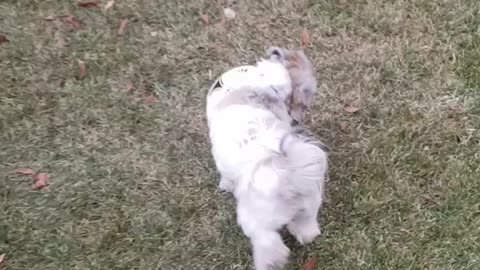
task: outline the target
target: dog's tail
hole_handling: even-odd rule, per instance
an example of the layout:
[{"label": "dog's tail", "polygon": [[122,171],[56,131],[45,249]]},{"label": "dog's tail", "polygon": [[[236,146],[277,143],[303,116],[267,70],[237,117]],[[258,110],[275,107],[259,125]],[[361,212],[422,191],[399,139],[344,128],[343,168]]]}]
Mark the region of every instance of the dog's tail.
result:
[{"label": "dog's tail", "polygon": [[284,136],[281,142],[280,148],[284,157],[286,158],[288,171],[287,184],[292,186],[296,193],[300,193],[307,194],[312,192],[312,189],[316,189],[315,191],[323,195],[324,183],[327,173],[328,166],[327,155],[327,148],[318,140],[313,136],[309,134],[303,129],[299,128],[293,132]]},{"label": "dog's tail", "polygon": [[244,182],[250,182],[251,187],[255,190],[269,196],[276,193],[285,199],[297,197],[295,195],[304,195],[313,193],[323,194],[323,188],[325,179],[327,175],[328,164],[326,151],[328,150],[323,144],[307,131],[299,127],[281,136],[272,132],[265,140],[264,147],[272,150],[271,155],[257,164],[252,173],[246,175],[252,180]]}]

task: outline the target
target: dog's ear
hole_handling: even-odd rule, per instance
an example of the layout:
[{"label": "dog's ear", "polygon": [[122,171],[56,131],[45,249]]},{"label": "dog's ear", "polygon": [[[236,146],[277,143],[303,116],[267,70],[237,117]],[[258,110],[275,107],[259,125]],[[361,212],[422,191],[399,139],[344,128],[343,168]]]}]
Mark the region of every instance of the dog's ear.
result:
[{"label": "dog's ear", "polygon": [[267,59],[284,59],[285,57],[285,50],[279,47],[271,47],[267,49],[266,54]]},{"label": "dog's ear", "polygon": [[294,53],[289,54],[287,58],[286,64],[293,83],[293,91],[289,106],[291,116],[299,122],[303,122],[304,115],[312,102],[317,89],[317,82],[315,76],[315,72],[312,64],[305,54],[303,50],[295,50]]},{"label": "dog's ear", "polygon": [[296,74],[294,82],[295,84],[289,106],[290,113],[293,118],[298,121],[302,123],[304,119],[304,115],[310,107],[312,102],[313,102],[314,96],[317,90],[317,82],[315,78],[311,74],[307,73],[302,73],[300,72]]}]

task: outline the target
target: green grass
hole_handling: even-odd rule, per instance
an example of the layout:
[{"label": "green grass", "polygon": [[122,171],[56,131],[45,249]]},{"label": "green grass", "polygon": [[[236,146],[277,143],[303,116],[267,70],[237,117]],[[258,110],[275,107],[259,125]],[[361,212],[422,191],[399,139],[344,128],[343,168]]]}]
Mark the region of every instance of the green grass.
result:
[{"label": "green grass", "polygon": [[[209,148],[204,108],[206,92],[214,76],[236,65],[254,62],[268,45],[299,46],[302,29],[308,29],[313,43],[306,51],[314,62],[321,87],[306,124],[331,148],[331,168],[325,204],[320,216],[323,234],[312,244],[302,248],[288,236],[287,242],[292,251],[290,269],[297,269],[311,257],[318,257],[318,269],[394,269],[475,270],[480,266],[480,27],[478,1],[450,0],[386,0],[220,1],[152,0],[118,1],[111,10],[78,8],[75,1],[0,1],[0,33],[11,41],[0,45],[0,252],[6,254],[5,269],[251,269],[249,243],[236,224],[234,198],[218,191],[218,181]],[[32,190],[30,178],[14,174],[17,167],[30,167],[50,173],[50,186],[40,191]],[[76,30],[60,21],[43,20],[50,15],[75,15],[82,23],[82,29]],[[235,19],[220,23],[223,10],[227,5],[237,12]],[[88,73],[82,80],[79,76],[77,60],[86,62]],[[126,34],[117,36],[119,21],[129,19]],[[359,107],[359,112],[350,115],[342,109],[346,103]],[[159,101],[147,106],[143,99],[153,94]],[[210,15],[210,25],[205,26],[200,19],[202,12]],[[128,91],[130,81],[136,88]]]}]

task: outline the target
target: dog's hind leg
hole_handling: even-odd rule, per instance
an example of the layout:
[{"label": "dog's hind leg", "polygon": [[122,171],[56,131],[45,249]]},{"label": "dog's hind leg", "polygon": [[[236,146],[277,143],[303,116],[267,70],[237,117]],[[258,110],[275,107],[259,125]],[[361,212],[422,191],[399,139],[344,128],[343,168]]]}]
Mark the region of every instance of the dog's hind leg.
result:
[{"label": "dog's hind leg", "polygon": [[281,270],[287,264],[290,251],[288,247],[284,244],[280,235],[277,230],[276,226],[270,226],[273,224],[266,224],[264,218],[258,216],[259,212],[259,208],[255,209],[251,208],[252,205],[247,202],[243,204],[241,199],[237,209],[238,221],[244,233],[250,240],[252,246],[254,263],[255,270]]},{"label": "dog's hind leg", "polygon": [[253,250],[253,254],[255,269],[258,270],[283,269],[287,263],[290,250],[288,248],[283,242],[279,233],[275,231],[256,231],[250,238]]},{"label": "dog's hind leg", "polygon": [[317,214],[321,204],[321,200],[317,198],[311,198],[311,203],[308,207],[297,213],[293,219],[288,223],[287,228],[292,235],[302,244],[306,244],[313,241],[321,233],[320,228],[317,219]]}]

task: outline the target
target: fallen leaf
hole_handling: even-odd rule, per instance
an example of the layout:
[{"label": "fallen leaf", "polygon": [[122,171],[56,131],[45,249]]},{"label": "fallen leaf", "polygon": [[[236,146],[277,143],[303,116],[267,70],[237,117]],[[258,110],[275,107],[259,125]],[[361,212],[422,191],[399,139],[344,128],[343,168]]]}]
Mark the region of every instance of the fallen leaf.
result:
[{"label": "fallen leaf", "polygon": [[224,15],[223,17],[222,15],[220,22],[218,23],[222,26],[225,25],[226,20]]},{"label": "fallen leaf", "polygon": [[5,260],[6,254],[1,254],[0,257],[0,267],[2,265]]},{"label": "fallen leaf", "polygon": [[81,28],[81,24],[79,20],[74,17],[75,16],[70,15],[70,16],[63,17],[62,20],[63,22],[68,24],[73,27],[73,28],[78,30],[79,29]]},{"label": "fallen leaf", "polygon": [[346,131],[348,127],[348,123],[344,121],[343,121],[339,123],[340,127],[340,128],[342,131]]},{"label": "fallen leaf", "polygon": [[126,29],[127,26],[129,21],[127,20],[129,19],[122,19],[120,22],[117,33],[119,35],[123,35],[125,33]]},{"label": "fallen leaf", "polygon": [[304,270],[313,270],[313,269],[315,266],[317,262],[317,258],[315,257],[313,257],[307,261],[308,262],[304,264],[303,269]]},{"label": "fallen leaf", "polygon": [[9,40],[6,36],[2,35],[0,35],[0,44],[3,43],[9,42]]},{"label": "fallen leaf", "polygon": [[128,81],[127,83],[127,87],[125,88],[127,88],[127,92],[131,92],[131,91],[135,90],[135,87],[132,81]]},{"label": "fallen leaf", "polygon": [[301,34],[301,46],[304,48],[308,47],[310,45],[311,41],[310,35],[308,31],[305,29],[304,29]]},{"label": "fallen leaf", "polygon": [[81,60],[76,61],[78,62],[79,74],[79,78],[82,79],[86,76],[87,72],[87,68],[85,62]]},{"label": "fallen leaf", "polygon": [[143,99],[144,103],[144,104],[148,105],[152,105],[158,102],[158,99],[153,95],[151,94],[147,96]]},{"label": "fallen leaf", "polygon": [[233,11],[233,10],[229,8],[225,8],[224,11],[224,16],[228,19],[234,19],[236,15],[235,11]]},{"label": "fallen leaf", "polygon": [[98,9],[99,5],[99,1],[97,0],[93,1],[88,1],[80,2],[77,4],[81,7],[97,7]]},{"label": "fallen leaf", "polygon": [[62,49],[65,47],[65,39],[63,38],[63,34],[61,32],[57,31],[54,36],[55,40],[55,44],[57,48]]},{"label": "fallen leaf", "polygon": [[208,14],[201,14],[201,19],[205,25],[208,25],[209,23],[209,18]]},{"label": "fallen leaf", "polygon": [[108,2],[107,3],[104,7],[105,12],[106,11],[112,8],[115,3],[115,2],[116,1],[112,0]]},{"label": "fallen leaf", "polygon": [[46,173],[37,173],[34,177],[34,189],[35,189],[39,190],[48,185],[48,183],[49,175]]},{"label": "fallen leaf", "polygon": [[54,27],[51,25],[47,25],[45,29],[45,33],[46,33],[48,37],[54,37]]},{"label": "fallen leaf", "polygon": [[344,105],[344,110],[348,113],[354,113],[360,110],[360,108],[350,105],[346,105],[345,107]]},{"label": "fallen leaf", "polygon": [[18,174],[27,175],[33,175],[36,173],[33,170],[33,169],[26,167],[22,167],[24,168],[18,168],[14,171]]},{"label": "fallen leaf", "polygon": [[55,16],[51,15],[48,16],[43,18],[44,20],[49,21],[53,21],[57,18]]},{"label": "fallen leaf", "polygon": [[448,109],[451,113],[459,115],[464,114],[465,114],[465,109],[463,107],[457,106],[453,106],[455,107],[449,107]]}]

